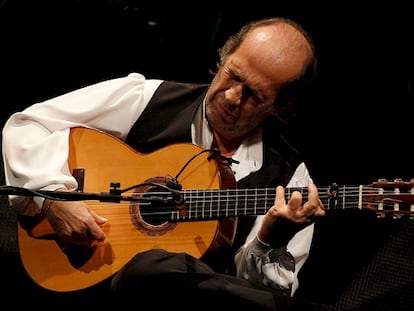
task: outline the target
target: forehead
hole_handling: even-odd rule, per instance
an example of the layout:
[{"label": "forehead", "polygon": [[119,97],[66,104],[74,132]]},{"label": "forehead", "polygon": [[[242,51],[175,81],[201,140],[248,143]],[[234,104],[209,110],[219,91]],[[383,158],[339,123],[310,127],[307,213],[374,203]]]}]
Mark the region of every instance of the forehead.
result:
[{"label": "forehead", "polygon": [[277,87],[293,79],[302,71],[311,51],[309,44],[301,33],[297,29],[290,25],[286,24],[276,25],[262,26],[250,32],[237,50],[228,58],[228,64],[235,67],[244,78],[255,83],[263,84],[267,87]]},{"label": "forehead", "polygon": [[291,25],[284,23],[277,24],[269,25],[259,27],[253,30],[246,36],[244,41],[240,44],[240,49],[244,49],[251,52],[251,57],[255,56],[271,63],[281,63],[294,61],[301,64],[311,55],[311,48],[308,41],[301,32]]}]

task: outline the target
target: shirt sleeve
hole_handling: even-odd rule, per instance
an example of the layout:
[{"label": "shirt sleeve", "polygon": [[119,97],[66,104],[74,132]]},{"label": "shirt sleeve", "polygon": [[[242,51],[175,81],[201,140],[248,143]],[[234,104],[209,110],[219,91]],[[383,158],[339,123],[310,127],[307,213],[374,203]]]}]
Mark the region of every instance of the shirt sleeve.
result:
[{"label": "shirt sleeve", "polygon": [[[76,189],[77,185],[76,181],[69,171],[67,160],[69,150],[68,141],[70,127],[84,127],[100,129],[124,140],[130,129],[148,103],[154,92],[162,81],[158,80],[146,80],[144,76],[137,73],[132,73],[127,76],[94,84],[33,105],[20,112],[15,113],[8,119],[3,128],[2,147],[6,184],[33,190],[54,190],[63,186],[70,190]],[[32,198],[28,197],[9,195],[9,203],[20,214],[33,215],[39,212],[43,199],[36,197]],[[37,204],[27,204],[32,200]]]},{"label": "shirt sleeve", "polygon": [[[261,241],[257,236],[264,217],[262,215],[257,217],[252,229],[247,238],[245,243],[237,252],[235,258],[235,263],[237,272],[237,276],[248,280],[257,287],[265,287],[276,288],[286,295],[293,296],[299,285],[298,278],[298,274],[308,257],[312,240],[314,229],[314,225],[310,224],[295,234],[289,242],[284,246],[275,250],[269,245]],[[304,163],[301,163],[296,170],[287,187],[306,187],[312,180]]]}]

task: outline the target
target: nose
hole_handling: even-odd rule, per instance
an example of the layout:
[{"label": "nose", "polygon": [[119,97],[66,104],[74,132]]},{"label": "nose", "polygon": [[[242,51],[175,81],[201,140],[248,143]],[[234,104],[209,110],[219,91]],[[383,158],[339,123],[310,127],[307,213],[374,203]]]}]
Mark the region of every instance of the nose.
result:
[{"label": "nose", "polygon": [[230,103],[236,105],[240,105],[242,100],[243,92],[243,88],[241,84],[239,83],[237,83],[231,86],[225,93],[226,100]]}]

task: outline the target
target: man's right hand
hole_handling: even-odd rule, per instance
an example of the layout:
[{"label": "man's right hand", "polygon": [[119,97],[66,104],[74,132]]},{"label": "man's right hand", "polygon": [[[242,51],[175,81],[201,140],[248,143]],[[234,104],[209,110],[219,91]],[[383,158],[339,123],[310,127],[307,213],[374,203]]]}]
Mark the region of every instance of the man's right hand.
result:
[{"label": "man's right hand", "polygon": [[44,210],[50,224],[55,231],[59,239],[63,242],[68,244],[89,245],[96,241],[103,241],[105,238],[105,234],[100,226],[106,223],[107,219],[98,215],[83,201],[58,201],[45,199],[43,204]]}]

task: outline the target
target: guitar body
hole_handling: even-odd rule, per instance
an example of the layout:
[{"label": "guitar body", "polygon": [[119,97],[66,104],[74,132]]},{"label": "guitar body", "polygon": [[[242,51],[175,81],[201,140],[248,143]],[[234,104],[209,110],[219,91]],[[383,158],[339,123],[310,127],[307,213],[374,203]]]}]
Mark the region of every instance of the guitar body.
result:
[{"label": "guitar body", "polygon": [[[153,249],[160,248],[173,252],[186,252],[198,258],[206,258],[221,249],[230,247],[234,238],[237,218],[227,218],[220,220],[177,222],[147,223],[139,213],[141,202],[105,202],[89,200],[86,203],[98,214],[109,220],[102,227],[106,235],[106,241],[96,242],[90,247],[62,245],[55,237],[54,233],[46,218],[39,220],[29,228],[19,223],[18,228],[19,251],[26,271],[36,283],[47,289],[55,291],[72,291],[89,287],[111,276],[118,271],[137,253]],[[93,193],[108,192],[112,182],[120,183],[122,189],[150,181],[162,181],[175,176],[191,157],[200,152],[201,148],[192,144],[178,144],[169,146],[149,154],[141,154],[113,136],[94,130],[83,128],[72,128],[70,136],[69,164],[71,171],[83,169],[83,191]],[[204,153],[194,158],[181,174],[178,180],[184,189],[215,189],[235,187],[234,178],[229,169],[217,161],[208,159],[209,153]],[[133,189],[127,195],[133,195],[138,189]],[[137,192],[148,190],[144,187]]]}]

